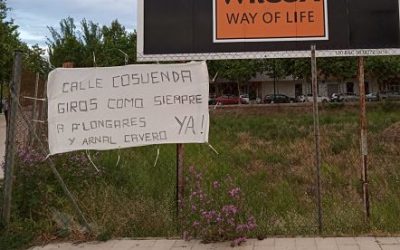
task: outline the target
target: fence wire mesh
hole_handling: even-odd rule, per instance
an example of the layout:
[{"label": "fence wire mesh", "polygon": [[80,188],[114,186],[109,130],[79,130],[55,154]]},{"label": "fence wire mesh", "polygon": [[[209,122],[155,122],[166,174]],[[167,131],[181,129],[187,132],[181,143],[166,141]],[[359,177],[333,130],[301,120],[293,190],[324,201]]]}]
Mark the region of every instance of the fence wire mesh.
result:
[{"label": "fence wire mesh", "polygon": [[[258,51],[230,52],[206,53],[187,53],[165,54],[148,54],[141,52],[137,53],[137,57],[138,61],[148,62],[171,61],[180,61],[203,60],[219,60],[242,59],[260,59],[283,58],[310,58],[311,54],[309,50],[297,50],[293,51],[268,51],[262,52]],[[400,55],[400,49],[396,48],[374,49],[358,49],[346,50],[331,48],[324,50],[320,50],[317,47],[316,56],[319,57],[343,57],[366,56],[389,56]]]},{"label": "fence wire mesh", "polygon": [[[316,180],[314,135],[312,105],[302,104],[243,105],[236,107],[210,107],[210,145],[196,144],[185,145],[185,174],[186,178],[184,202],[197,208],[193,210],[185,210],[177,217],[176,184],[176,145],[149,146],[145,147],[107,151],[73,152],[52,157],[59,171],[94,230],[102,237],[125,236],[145,237],[158,236],[175,236],[181,229],[176,225],[196,214],[197,210],[217,209],[232,204],[231,191],[240,188],[240,206],[243,212],[255,218],[258,228],[249,235],[255,237],[263,237],[267,235],[318,235],[318,214],[316,198]],[[329,235],[349,235],[374,232],[391,233],[400,232],[400,193],[398,189],[400,182],[400,117],[398,103],[378,103],[368,105],[370,185],[372,216],[368,224],[364,219],[361,184],[359,124],[359,108],[357,103],[349,104],[324,104],[320,106],[322,165],[322,177],[323,233]],[[38,96],[34,96],[35,77],[31,76],[23,79],[16,131],[17,136],[18,156],[13,204],[13,220],[27,219],[50,234],[55,231],[58,237],[64,237],[63,233],[75,239],[85,237],[73,208],[50,169],[44,155],[40,151],[28,128],[33,126],[41,141],[47,145],[47,102],[38,100],[34,111],[33,99],[46,99],[45,92],[45,80],[40,78]],[[198,184],[190,181],[194,179],[201,181],[202,193],[214,198],[206,203],[191,203]],[[217,194],[216,183],[220,185],[222,192]],[[29,122],[25,124],[22,115],[28,118]]]}]

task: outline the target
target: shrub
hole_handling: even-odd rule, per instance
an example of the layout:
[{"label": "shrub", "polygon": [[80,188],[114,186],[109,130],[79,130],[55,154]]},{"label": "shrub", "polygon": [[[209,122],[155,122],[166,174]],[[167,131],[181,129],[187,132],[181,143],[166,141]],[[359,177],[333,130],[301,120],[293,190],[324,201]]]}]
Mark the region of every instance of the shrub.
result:
[{"label": "shrub", "polygon": [[240,188],[235,186],[231,177],[227,176],[223,182],[215,181],[209,183],[203,182],[203,175],[192,166],[186,179],[190,192],[187,199],[183,200],[181,204],[183,212],[183,220],[184,239],[189,240],[192,238],[200,238],[205,242],[232,241],[232,246],[236,246],[246,241],[246,235],[257,227],[254,216],[250,216],[244,205],[244,195]]}]

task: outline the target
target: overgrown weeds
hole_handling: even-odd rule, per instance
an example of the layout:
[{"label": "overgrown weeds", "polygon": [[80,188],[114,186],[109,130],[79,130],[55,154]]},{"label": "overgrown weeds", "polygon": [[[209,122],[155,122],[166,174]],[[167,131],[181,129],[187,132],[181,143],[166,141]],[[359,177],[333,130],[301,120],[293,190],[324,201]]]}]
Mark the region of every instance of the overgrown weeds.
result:
[{"label": "overgrown weeds", "polygon": [[[212,113],[210,137],[210,143],[220,154],[216,154],[206,145],[185,145],[185,166],[196,166],[196,171],[202,173],[201,188],[215,202],[203,205],[204,218],[199,209],[196,214],[186,209],[184,216],[191,225],[197,221],[211,230],[210,234],[186,226],[189,235],[210,240],[237,239],[244,237],[263,237],[269,235],[316,235],[318,231],[316,219],[316,199],[314,156],[314,135],[312,113],[289,109],[273,112],[244,110]],[[160,147],[160,157],[156,166],[154,166],[158,146],[91,153],[91,158],[100,172],[93,167],[85,153],[70,153],[54,157],[58,169],[88,219],[96,230],[96,235],[90,235],[81,230],[76,214],[45,161],[31,149],[19,153],[17,162],[12,211],[12,223],[9,231],[0,231],[0,249],[16,249],[22,245],[61,240],[81,241],[95,239],[104,240],[120,237],[175,237],[180,235],[178,220],[176,213],[176,188],[175,145],[164,145]],[[372,217],[370,223],[364,224],[360,178],[359,153],[358,110],[352,107],[341,109],[321,109],[322,180],[324,235],[385,234],[395,234],[400,232],[400,167],[400,146],[396,140],[385,140],[388,132],[400,119],[398,109],[383,110],[379,105],[368,109],[369,131],[369,165]],[[218,226],[213,222],[226,210],[234,213],[234,225],[227,237],[218,233]],[[248,225],[250,216],[254,217],[257,227],[252,230],[236,231],[238,225]],[[196,180],[189,179],[186,186],[186,198],[193,194]],[[240,188],[240,200],[232,200],[227,191]],[[213,189],[214,180],[219,182],[221,189]],[[228,175],[231,179],[228,184],[224,183]],[[198,196],[192,198],[201,203]],[[189,173],[189,167],[184,172]]]}]

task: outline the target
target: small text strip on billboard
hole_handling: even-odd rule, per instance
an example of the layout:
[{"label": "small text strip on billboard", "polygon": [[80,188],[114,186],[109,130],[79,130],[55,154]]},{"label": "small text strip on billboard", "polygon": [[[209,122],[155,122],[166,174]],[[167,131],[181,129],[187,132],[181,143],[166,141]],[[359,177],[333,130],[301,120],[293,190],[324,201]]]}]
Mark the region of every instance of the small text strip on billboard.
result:
[{"label": "small text strip on billboard", "polygon": [[49,147],[51,155],[78,150],[104,150],[133,147],[157,144],[180,143],[208,143],[209,123],[208,103],[209,87],[209,80],[206,62],[194,62],[184,64],[130,65],[126,66],[105,68],[96,68],[56,69],[49,74],[47,91],[48,97],[48,119]]}]

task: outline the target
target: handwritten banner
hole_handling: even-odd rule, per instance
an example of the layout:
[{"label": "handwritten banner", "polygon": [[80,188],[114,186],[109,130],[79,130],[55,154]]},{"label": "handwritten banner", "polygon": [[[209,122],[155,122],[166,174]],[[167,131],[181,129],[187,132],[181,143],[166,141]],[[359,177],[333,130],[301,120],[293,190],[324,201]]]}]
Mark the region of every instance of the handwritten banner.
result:
[{"label": "handwritten banner", "polygon": [[74,69],[60,68],[53,71],[49,74],[47,91],[48,97],[48,126],[50,155],[79,150],[104,150],[133,147],[157,144],[178,143],[208,143],[209,123],[208,103],[209,87],[209,80],[206,62],[195,62],[184,64],[164,64],[132,65],[119,67],[101,68],[80,68]]}]

